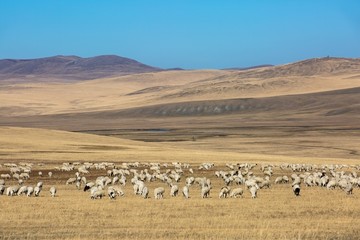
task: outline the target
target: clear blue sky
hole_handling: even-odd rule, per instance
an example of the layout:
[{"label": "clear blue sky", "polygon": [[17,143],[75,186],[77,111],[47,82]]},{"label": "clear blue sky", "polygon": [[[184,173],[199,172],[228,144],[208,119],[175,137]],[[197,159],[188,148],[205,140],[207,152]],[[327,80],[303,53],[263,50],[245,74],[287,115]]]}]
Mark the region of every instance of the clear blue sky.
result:
[{"label": "clear blue sky", "polygon": [[135,59],[150,65],[166,68],[174,67],[193,68],[211,68],[242,67],[261,64],[281,64],[314,57],[332,56],[345,57],[360,57],[360,0],[211,0],[56,0],[0,0],[0,58],[34,58],[57,55],[76,55],[84,57],[107,54],[114,54]]}]

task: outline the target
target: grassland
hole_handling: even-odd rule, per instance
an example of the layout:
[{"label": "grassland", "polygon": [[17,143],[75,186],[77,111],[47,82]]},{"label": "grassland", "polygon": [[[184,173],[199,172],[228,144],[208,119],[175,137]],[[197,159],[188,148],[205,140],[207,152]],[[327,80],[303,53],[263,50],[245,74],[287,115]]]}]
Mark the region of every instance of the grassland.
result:
[{"label": "grassland", "polygon": [[[260,189],[258,199],[251,199],[247,189],[242,199],[218,199],[218,193],[224,182],[214,176],[214,170],[227,170],[225,163],[268,163],[276,165],[271,182],[278,176],[293,174],[290,170],[282,170],[277,166],[282,163],[331,164],[347,164],[342,170],[347,174],[360,164],[360,110],[358,101],[360,90],[360,59],[340,59],[326,58],[308,60],[292,64],[241,71],[207,70],[181,71],[169,71],[139,74],[86,81],[64,81],[60,79],[44,79],[37,81],[35,77],[18,81],[7,80],[0,82],[0,164],[9,163],[32,162],[34,166],[31,178],[24,183],[31,186],[40,181],[44,181],[44,190],[38,198],[0,196],[0,239],[359,239],[360,228],[358,223],[360,219],[359,189],[355,188],[352,195],[346,195],[341,189],[329,190],[318,187],[302,187],[300,197],[294,197],[290,184],[274,185],[269,189]],[[193,177],[206,176],[212,180],[213,186],[209,199],[200,199],[200,189],[196,186],[190,188],[190,199],[186,200],[180,196],[171,199],[168,186],[158,181],[145,184],[150,188],[151,199],[145,199],[135,196],[130,183],[124,187],[125,197],[114,199],[91,200],[89,193],[77,190],[73,185],[64,185],[67,179],[74,176],[74,172],[61,172],[54,169],[64,162],[105,162],[120,164],[126,162],[190,163],[195,171]],[[160,186],[166,187],[165,200],[155,200],[152,195],[153,188]],[[106,170],[91,170],[87,177],[89,181],[106,174]],[[216,166],[210,170],[198,170],[198,165],[205,162],[213,162]],[[52,199],[48,191],[53,184],[58,188],[58,196]],[[182,187],[189,172],[185,173],[178,186]],[[0,173],[8,173],[9,169],[1,166]],[[257,166],[253,174],[263,176]],[[6,185],[16,184],[15,180],[7,180]],[[50,170],[55,174],[51,179],[47,174]],[[43,177],[38,176],[38,171],[43,171]]]},{"label": "grassland", "polygon": [[[257,199],[251,199],[249,191],[245,190],[244,199],[218,199],[218,193],[223,184],[222,180],[217,179],[214,174],[214,170],[226,170],[225,163],[250,162],[257,163],[266,162],[275,164],[283,162],[323,164],[327,163],[358,164],[358,159],[308,157],[247,153],[189,146],[191,142],[178,146],[172,144],[141,142],[97,135],[49,130],[14,128],[1,128],[1,162],[35,162],[32,178],[24,184],[32,185],[39,181],[44,181],[44,189],[39,198],[15,197],[0,196],[1,210],[0,227],[0,239],[145,239],[331,239],[357,239],[360,229],[358,225],[360,211],[359,198],[359,189],[355,189],[353,195],[349,196],[339,189],[332,191],[317,187],[309,188],[302,187],[301,197],[294,197],[290,184],[274,185],[269,189],[261,189]],[[131,184],[124,186],[125,196],[112,201],[107,198],[100,200],[91,200],[88,192],[79,191],[72,185],[65,185],[66,179],[73,176],[75,172],[62,172],[54,170],[54,167],[68,161],[109,161],[119,164],[123,162],[168,162],[178,161],[191,163],[195,171],[193,175],[209,177],[214,183],[210,199],[200,199],[200,190],[196,185],[190,188],[190,199],[185,200],[181,195],[172,199],[169,195],[169,189],[164,183],[158,182],[147,183],[152,198],[146,200],[134,195]],[[152,190],[160,185],[166,187],[165,200],[155,200],[152,195]],[[215,162],[215,168],[208,170],[198,170],[197,166],[203,162]],[[92,170],[86,178],[94,180],[96,176],[105,175],[106,170]],[[275,174],[271,179],[281,175],[289,175],[293,172],[275,167]],[[58,196],[51,199],[48,189],[54,184],[58,189]],[[186,171],[178,186],[184,186],[184,178],[190,174]],[[51,179],[47,175],[48,170],[55,174]],[[258,167],[253,170],[256,175],[261,175]],[[1,167],[0,173],[8,172],[7,168]],[[37,176],[37,171],[42,171],[44,176]],[[194,143],[201,145],[201,139]],[[16,184],[12,179],[8,184]]]}]

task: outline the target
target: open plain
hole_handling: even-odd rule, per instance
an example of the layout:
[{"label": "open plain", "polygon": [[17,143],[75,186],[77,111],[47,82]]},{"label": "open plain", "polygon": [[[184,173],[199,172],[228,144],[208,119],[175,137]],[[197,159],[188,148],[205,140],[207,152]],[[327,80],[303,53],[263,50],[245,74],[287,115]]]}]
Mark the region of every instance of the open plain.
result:
[{"label": "open plain", "polygon": [[[308,60],[281,66],[259,68],[239,71],[233,70],[160,71],[91,80],[64,81],[55,77],[47,81],[31,76],[28,80],[8,79],[0,80],[0,174],[10,173],[6,163],[32,163],[30,178],[22,184],[35,186],[41,180],[44,184],[40,197],[12,196],[0,195],[0,239],[257,239],[357,239],[360,233],[359,187],[354,183],[353,194],[348,194],[338,186],[333,191],[321,186],[307,186],[302,178],[300,197],[294,195],[291,183],[275,184],[276,177],[305,174],[305,170],[291,170],[291,164],[304,164],[312,167],[309,173],[319,172],[331,176],[331,169],[343,175],[360,174],[360,59],[325,58]],[[145,183],[150,191],[148,200],[134,194],[130,180],[134,174],[128,174],[126,186],[122,186],[125,195],[112,200],[107,197],[92,200],[89,193],[65,183],[78,170],[62,171],[55,169],[65,163],[82,163],[96,163],[109,162],[115,164],[105,169],[88,168],[89,173],[80,174],[92,182],[99,176],[106,176],[109,169],[122,168],[123,164],[139,162],[139,166],[128,168],[140,172],[150,168],[150,163],[160,163],[160,173],[173,170],[176,162],[189,164],[194,173],[184,167],[178,184],[181,190],[187,177],[207,177],[212,183],[209,198],[201,198],[201,189],[197,184],[190,186],[190,198],[186,199],[181,195],[171,198],[169,185],[159,179]],[[253,198],[245,185],[230,184],[230,188],[241,187],[244,191],[244,198],[218,198],[220,190],[225,185],[224,180],[215,176],[216,171],[246,170],[230,168],[225,164],[239,166],[246,163],[255,165],[251,170],[255,176],[264,177],[261,165],[272,165],[271,185],[269,189],[259,189],[257,198]],[[165,187],[164,199],[154,199],[153,190],[158,187]],[[5,179],[5,186],[17,185],[17,179]],[[51,185],[59,190],[53,199],[49,192]],[[204,163],[215,163],[210,169],[198,168]],[[51,170],[53,177],[47,176]]]}]

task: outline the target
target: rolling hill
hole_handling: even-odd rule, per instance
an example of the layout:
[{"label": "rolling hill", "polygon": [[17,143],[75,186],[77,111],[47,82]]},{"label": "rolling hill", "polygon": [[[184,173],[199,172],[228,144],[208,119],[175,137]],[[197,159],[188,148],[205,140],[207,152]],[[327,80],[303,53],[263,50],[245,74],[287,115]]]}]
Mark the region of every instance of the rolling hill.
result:
[{"label": "rolling hill", "polygon": [[121,57],[114,55],[106,55],[87,58],[83,58],[76,56],[58,56],[34,59],[6,59],[0,60],[0,80],[25,78],[29,79],[40,78],[47,78],[78,80],[93,79],[101,77],[125,75],[137,73],[152,72],[162,71],[160,70],[162,69],[149,66],[128,58]]},{"label": "rolling hill", "polygon": [[259,153],[292,156],[358,158],[359,150],[358,146],[360,123],[360,59],[323,58],[311,59],[284,65],[241,70],[179,70],[150,72],[99,78],[88,81],[23,82],[8,80],[0,82],[0,126],[32,127],[91,133],[148,142],[163,142],[170,147],[182,147],[195,150],[199,149],[248,153]]}]

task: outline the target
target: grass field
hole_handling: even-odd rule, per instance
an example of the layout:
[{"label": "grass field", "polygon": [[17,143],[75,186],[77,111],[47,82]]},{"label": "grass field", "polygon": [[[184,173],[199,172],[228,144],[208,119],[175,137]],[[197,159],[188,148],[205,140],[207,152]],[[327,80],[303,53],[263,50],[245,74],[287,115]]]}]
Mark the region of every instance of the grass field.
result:
[{"label": "grass field", "polygon": [[[227,170],[225,163],[236,163],[249,162],[258,163],[265,162],[277,164],[282,162],[328,164],[334,163],[349,164],[358,164],[358,159],[328,158],[293,157],[284,155],[254,154],[229,151],[222,151],[190,147],[185,144],[177,147],[173,144],[147,143],[87,134],[48,130],[13,128],[1,128],[1,163],[29,161],[35,163],[30,179],[24,185],[32,185],[41,180],[45,184],[39,198],[22,196],[16,197],[0,196],[1,211],[0,226],[0,239],[171,239],[357,239],[360,232],[358,222],[360,217],[359,190],[354,188],[354,195],[347,195],[341,190],[328,190],[324,188],[302,186],[301,196],[296,198],[292,192],[291,184],[273,185],[270,189],[261,189],[257,199],[251,199],[249,191],[245,189],[244,198],[234,199],[218,199],[218,193],[224,182],[214,175],[214,170]],[[106,198],[99,200],[91,200],[89,193],[78,190],[72,185],[64,185],[67,179],[74,176],[74,172],[60,172],[53,168],[68,161],[109,161],[118,164],[125,162],[164,162],[169,163],[176,161],[191,163],[195,171],[193,175],[186,171],[179,184],[180,188],[184,185],[185,176],[206,176],[212,180],[213,186],[209,199],[201,199],[199,186],[190,187],[190,199],[185,199],[181,196],[170,198],[170,188],[164,183],[157,181],[146,184],[150,191],[150,199],[143,199],[133,194],[132,185],[128,182],[124,188],[125,196],[112,200]],[[161,200],[154,200],[153,189],[160,186],[166,187],[165,198]],[[88,180],[95,180],[96,176],[105,175],[106,170],[91,170],[87,176]],[[275,167],[272,183],[277,176],[289,175],[293,172]],[[198,170],[197,167],[204,162],[215,162],[215,168],[208,170]],[[53,184],[58,188],[58,196],[52,199],[48,191]],[[260,169],[255,167],[254,174],[261,176]],[[0,173],[7,173],[8,169],[2,166]],[[55,174],[51,179],[47,175],[48,170]],[[8,180],[7,185],[16,184],[15,180]],[[38,170],[43,172],[43,178],[37,175]],[[345,167],[344,171],[349,172]]]},{"label": "grass field", "polygon": [[[264,163],[275,165],[271,183],[279,176],[291,175],[292,171],[277,167],[283,163],[315,164],[319,170],[323,164],[347,164],[344,168],[336,170],[349,174],[354,171],[360,176],[360,111],[359,98],[360,90],[359,59],[324,58],[312,59],[285,65],[240,71],[218,70],[165,71],[91,80],[73,81],[32,77],[24,79],[3,80],[0,86],[0,174],[9,173],[6,163],[30,162],[34,164],[30,179],[25,181],[24,185],[34,185],[39,181],[45,182],[40,197],[0,196],[0,239],[329,239],[359,239],[360,233],[359,187],[354,188],[352,196],[339,189],[329,190],[325,188],[301,186],[301,197],[295,197],[290,184],[272,185],[270,189],[260,189],[256,199],[251,199],[249,191],[242,184],[244,199],[218,199],[218,193],[225,183],[214,175],[215,170],[228,170],[226,163],[257,163],[253,174],[262,177],[259,166]],[[65,183],[68,178],[75,176],[75,171],[63,172],[54,169],[65,162],[111,162],[117,165],[128,162],[153,163],[189,162],[194,170],[193,175],[186,171],[178,185],[182,189],[186,176],[211,178],[212,184],[210,199],[201,199],[199,186],[190,187],[190,200],[180,196],[170,197],[170,189],[165,183],[158,181],[147,183],[151,198],[146,200],[134,195],[129,175],[127,184],[123,189],[126,196],[111,200],[107,197],[100,200],[90,200],[90,194]],[[89,182],[107,174],[106,170],[91,170],[86,176]],[[165,199],[154,200],[153,190],[160,186],[166,188]],[[215,168],[208,170],[198,170],[199,165],[205,162],[215,163]],[[49,192],[51,186],[57,186],[59,196],[51,198]],[[6,181],[6,186],[18,184],[12,179]],[[47,175],[50,170],[54,173],[52,179]],[[43,176],[37,174],[42,170]]]}]

